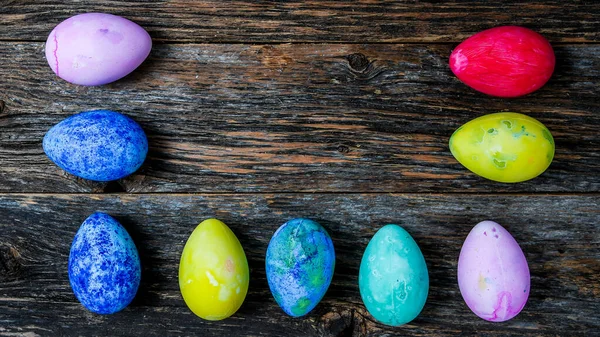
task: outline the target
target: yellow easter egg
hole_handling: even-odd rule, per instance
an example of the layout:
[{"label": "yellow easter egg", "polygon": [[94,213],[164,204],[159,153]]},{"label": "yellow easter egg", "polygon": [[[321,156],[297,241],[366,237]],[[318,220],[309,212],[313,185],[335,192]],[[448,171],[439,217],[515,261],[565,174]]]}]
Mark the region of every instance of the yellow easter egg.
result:
[{"label": "yellow easter egg", "polygon": [[188,239],[182,253],[179,269],[179,285],[184,300],[190,310],[200,317],[207,320],[222,320],[234,314],[241,306],[246,296],[249,283],[249,269],[245,253],[238,239],[228,226],[216,219],[208,219],[199,224]]},{"label": "yellow easter egg", "polygon": [[472,120],[465,124],[454,132],[449,141],[450,150],[455,158],[468,169],[474,173],[488,179],[500,182],[511,183],[526,181],[539,175],[545,171],[553,160],[555,147],[553,137],[547,128],[539,121],[523,114],[506,112],[486,115]]}]

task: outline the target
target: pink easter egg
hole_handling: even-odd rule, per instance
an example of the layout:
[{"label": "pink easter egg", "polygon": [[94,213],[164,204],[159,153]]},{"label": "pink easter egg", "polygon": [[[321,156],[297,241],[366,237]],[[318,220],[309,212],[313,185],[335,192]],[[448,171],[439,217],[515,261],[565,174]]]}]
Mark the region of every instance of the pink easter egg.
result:
[{"label": "pink easter egg", "polygon": [[458,282],[461,294],[468,307],[478,316],[488,321],[499,322],[508,320],[520,313],[527,301],[530,291],[530,274],[526,259],[518,244],[508,231],[498,224],[492,221],[483,221],[476,225],[468,235],[462,247],[458,262]]},{"label": "pink easter egg", "polygon": [[47,40],[45,48],[46,58],[52,70],[61,78],[71,83],[88,86],[96,86],[113,82],[127,75],[137,68],[149,55],[152,45],[151,37],[143,28],[133,22],[121,17],[109,14],[99,13],[87,13],[74,16],[62,22],[53,29]]},{"label": "pink easter egg", "polygon": [[470,37],[457,46],[451,54],[449,64],[452,71],[462,82],[474,89],[489,95],[501,97],[516,97],[528,94],[540,88],[550,79],[555,67],[555,54],[549,42],[541,35],[527,28],[516,26],[502,26],[483,31]]}]

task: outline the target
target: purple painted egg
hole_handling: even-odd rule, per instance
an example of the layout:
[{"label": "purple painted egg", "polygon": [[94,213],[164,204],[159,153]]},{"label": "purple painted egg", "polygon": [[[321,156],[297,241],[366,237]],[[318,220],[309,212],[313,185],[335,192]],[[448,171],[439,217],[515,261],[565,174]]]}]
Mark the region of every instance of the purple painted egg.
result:
[{"label": "purple painted egg", "polygon": [[46,43],[45,50],[46,58],[52,70],[60,77],[70,83],[89,86],[95,86],[110,83],[123,77],[135,70],[149,55],[152,45],[151,37],[142,27],[124,18],[110,14],[98,13],[87,13],[74,16],[60,23],[50,34]]},{"label": "purple painted egg", "polygon": [[522,310],[526,303],[530,292],[530,275],[528,265],[525,257],[517,242],[506,229],[492,221],[483,221],[476,225],[468,235],[461,250],[458,265],[458,282],[461,293],[468,307],[478,316],[488,321],[499,322],[505,321],[514,317]]}]

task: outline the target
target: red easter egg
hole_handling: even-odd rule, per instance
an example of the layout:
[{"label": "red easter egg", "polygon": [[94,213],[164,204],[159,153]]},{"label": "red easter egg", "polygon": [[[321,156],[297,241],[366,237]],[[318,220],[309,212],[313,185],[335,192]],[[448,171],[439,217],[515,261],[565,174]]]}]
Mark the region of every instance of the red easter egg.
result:
[{"label": "red easter egg", "polygon": [[549,79],[554,71],[555,63],[555,57],[553,49],[547,40],[539,34],[527,28],[515,26],[502,26],[483,31],[470,37],[457,46],[451,54],[449,64],[452,71],[462,82],[474,89],[489,95],[501,97],[516,97],[528,94],[542,87]]}]

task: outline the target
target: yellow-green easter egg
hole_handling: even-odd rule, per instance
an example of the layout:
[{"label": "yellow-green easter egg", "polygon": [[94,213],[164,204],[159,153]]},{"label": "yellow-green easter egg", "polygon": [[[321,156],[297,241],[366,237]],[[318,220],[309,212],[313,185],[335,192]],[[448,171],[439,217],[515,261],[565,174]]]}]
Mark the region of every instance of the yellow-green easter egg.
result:
[{"label": "yellow-green easter egg", "polygon": [[531,117],[517,113],[504,112],[486,115],[472,120],[457,129],[451,137],[449,143],[450,150],[455,158],[468,169],[474,173],[490,180],[507,183],[522,182],[533,178],[544,172],[549,166],[554,156],[555,144],[552,135],[542,123]]},{"label": "yellow-green easter egg", "polygon": [[222,320],[234,314],[241,306],[246,296],[249,283],[249,269],[245,253],[238,239],[228,226],[216,219],[208,219],[199,224],[190,236],[183,250],[179,268],[179,285],[184,300],[190,310],[200,317],[207,320]]}]

